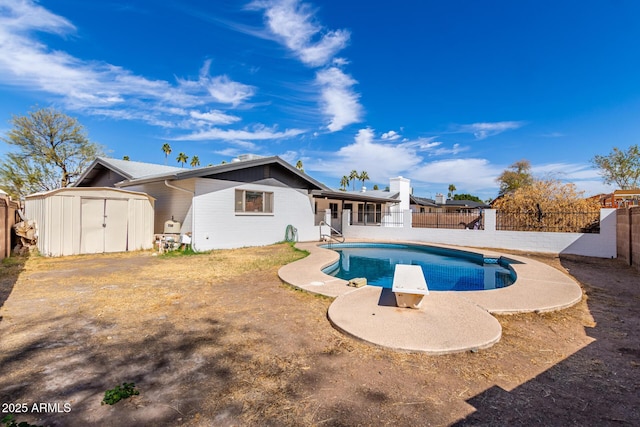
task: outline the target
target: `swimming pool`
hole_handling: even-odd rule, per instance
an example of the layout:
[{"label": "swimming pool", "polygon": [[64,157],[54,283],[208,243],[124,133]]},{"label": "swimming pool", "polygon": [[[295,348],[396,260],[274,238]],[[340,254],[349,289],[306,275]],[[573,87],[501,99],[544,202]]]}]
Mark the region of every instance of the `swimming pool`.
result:
[{"label": "swimming pool", "polygon": [[485,258],[482,254],[430,246],[386,243],[345,243],[322,246],[340,253],[340,261],[322,270],[326,274],[346,280],[365,276],[369,285],[391,288],[396,264],[421,265],[429,290],[440,291],[472,291],[504,288],[514,283],[516,279],[515,273],[504,258]]}]

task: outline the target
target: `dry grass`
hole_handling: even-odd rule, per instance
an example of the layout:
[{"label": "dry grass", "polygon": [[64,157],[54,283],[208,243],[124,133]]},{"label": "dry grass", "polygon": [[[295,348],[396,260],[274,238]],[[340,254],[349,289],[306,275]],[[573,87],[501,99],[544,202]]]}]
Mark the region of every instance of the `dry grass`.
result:
[{"label": "dry grass", "polygon": [[[606,314],[611,307],[626,306],[612,291],[598,290],[606,304],[596,306],[595,320],[585,299],[573,308],[554,313],[499,316],[504,335],[498,344],[482,352],[437,356],[394,352],[347,338],[330,327],[325,314],[331,301],[282,285],[276,273],[279,266],[305,256],[285,243],[268,247],[218,251],[196,256],[158,257],[148,252],[59,258],[34,258],[1,267],[2,289],[11,293],[0,313],[0,367],[0,400],[59,401],[72,402],[72,414],[30,415],[32,421],[42,420],[53,425],[301,425],[448,425],[470,415],[469,424],[502,424],[544,423],[550,419],[566,424],[614,419],[633,420],[639,412],[624,409],[625,401],[634,402],[634,387],[619,388],[633,379],[638,365],[617,360],[605,344],[607,339],[628,340],[636,323],[594,339],[584,331],[608,327]],[[141,395],[109,408],[99,406],[105,390],[125,381],[136,383]],[[584,260],[566,261],[557,257],[537,256],[539,260],[573,272],[585,265]],[[617,400],[618,406],[597,404],[603,393]],[[571,408],[575,401],[588,408],[578,416]],[[632,358],[637,340],[623,346]],[[584,274],[588,277],[604,268],[599,263]]]}]

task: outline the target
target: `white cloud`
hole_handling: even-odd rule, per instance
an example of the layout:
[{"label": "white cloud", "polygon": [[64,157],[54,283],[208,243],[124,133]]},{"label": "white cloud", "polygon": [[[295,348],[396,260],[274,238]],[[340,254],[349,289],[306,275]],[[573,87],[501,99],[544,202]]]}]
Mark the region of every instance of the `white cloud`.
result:
[{"label": "white cloud", "polygon": [[420,138],[416,140],[394,143],[387,140],[376,140],[375,133],[370,127],[358,131],[353,143],[342,147],[336,153],[323,153],[317,157],[324,157],[319,160],[310,161],[309,165],[305,164],[305,169],[322,172],[338,178],[354,169],[359,171],[366,170],[371,178],[372,182],[386,182],[389,177],[401,175],[410,176],[423,161],[423,154],[429,154],[443,143],[432,140],[435,138]]},{"label": "white cloud", "polygon": [[359,102],[359,94],[354,91],[353,87],[357,82],[351,77],[343,72],[339,67],[348,64],[348,59],[334,56],[347,45],[351,34],[346,30],[328,30],[315,21],[315,15],[309,4],[303,3],[298,0],[257,0],[250,4],[249,8],[263,10],[267,26],[270,32],[290,50],[296,55],[301,62],[310,67],[323,67],[316,75],[316,82],[320,88],[320,101],[322,113],[328,118],[327,129],[331,132],[338,131],[351,124],[360,122],[363,109]]},{"label": "white cloud", "polygon": [[493,136],[509,130],[515,130],[525,125],[526,123],[522,121],[504,121],[500,122],[488,122],[459,125],[456,130],[456,132],[465,133],[471,133],[478,139],[484,139],[490,136]]},{"label": "white cloud", "polygon": [[230,80],[227,76],[217,76],[207,80],[205,86],[212,97],[218,102],[231,104],[234,107],[238,105],[246,99],[254,95],[255,91],[254,87]]},{"label": "white cloud", "polygon": [[316,82],[321,86],[322,107],[323,113],[330,118],[327,128],[332,132],[338,131],[351,124],[356,123],[361,121],[362,107],[358,102],[359,96],[352,88],[357,82],[349,76],[343,73],[339,68],[331,67],[331,68],[320,70],[316,75]]},{"label": "white cloud", "polygon": [[30,1],[26,0],[10,1],[12,0],[0,0],[0,7],[2,10],[2,15],[0,15],[0,33],[4,27],[5,31],[9,30],[12,32],[20,33],[31,30],[37,30],[60,34],[67,34],[68,32],[75,31],[75,26],[65,18],[53,14],[42,7]]},{"label": "white cloud", "polygon": [[[476,193],[484,197],[490,197],[498,193],[495,179],[504,168],[491,164],[488,160],[479,158],[446,159],[430,161],[425,160],[439,156],[459,154],[467,149],[457,144],[449,147],[434,137],[396,142],[389,140],[395,135],[385,132],[378,140],[372,128],[360,129],[352,143],[342,147],[335,153],[318,153],[305,164],[305,170],[319,172],[326,176],[337,179],[354,169],[358,171],[366,170],[371,178],[371,182],[386,185],[390,177],[401,176],[409,178],[413,187],[419,189],[415,195],[429,197],[432,191],[446,191],[447,186],[453,183],[460,191]],[[429,188],[429,192],[419,190]]]},{"label": "white cloud", "polygon": [[234,123],[241,120],[240,117],[235,116],[226,114],[219,110],[211,110],[204,113],[197,111],[191,111],[189,114],[191,118],[210,124],[229,124]]},{"label": "white cloud", "polygon": [[314,21],[314,15],[308,4],[301,3],[297,0],[273,0],[271,1],[255,1],[251,6],[257,9],[263,9],[267,25],[270,31],[278,37],[287,48],[291,50],[301,61],[307,65],[316,67],[325,65],[330,62],[334,55],[346,46],[351,34],[346,30],[327,30]]},{"label": "white cloud", "polygon": [[463,158],[459,159],[448,159],[430,162],[422,164],[411,173],[410,178],[418,182],[433,184],[442,184],[442,186],[453,184],[457,187],[459,191],[470,192],[486,189],[497,188],[495,180],[500,173],[499,168],[491,164],[487,159],[475,158]]},{"label": "white cloud", "polygon": [[298,129],[288,129],[284,131],[276,131],[275,129],[262,126],[258,126],[253,129],[228,129],[212,128],[173,138],[177,140],[195,141],[210,140],[239,141],[246,140],[250,141],[261,140],[272,140],[290,138],[301,134],[306,131]]},{"label": "white cloud", "polygon": [[301,157],[297,151],[290,150],[288,150],[285,152],[277,155],[291,165],[295,165],[295,163],[299,160],[303,160],[299,158]]},{"label": "white cloud", "polygon": [[431,154],[432,156],[455,155],[468,150],[470,148],[468,147],[463,147],[459,145],[461,144],[455,143],[451,148],[443,147],[441,147],[432,151]]},{"label": "white cloud", "polygon": [[600,181],[601,186],[604,186],[598,171],[588,164],[568,163],[548,163],[550,164],[536,165],[532,166],[531,172],[538,178],[545,178],[556,179],[567,182],[572,182],[577,185],[582,182],[595,182]]},{"label": "white cloud", "polygon": [[389,131],[384,133],[383,133],[381,137],[383,140],[387,140],[391,141],[399,139],[402,136],[396,132],[392,130]]},{"label": "white cloud", "polygon": [[66,19],[50,12],[30,0],[13,1],[0,0],[0,84],[21,87],[27,90],[44,92],[57,98],[69,109],[121,119],[142,120],[152,125],[170,128],[184,125],[175,122],[175,113],[184,109],[216,103],[230,104],[234,108],[255,94],[255,87],[233,81],[226,76],[209,77],[210,61],[205,62],[198,80],[177,80],[177,85],[163,80],[153,80],[137,75],[121,67],[103,62],[82,60],[62,51],[54,51],[34,38],[30,33],[41,32],[64,35],[75,31],[75,27]]}]

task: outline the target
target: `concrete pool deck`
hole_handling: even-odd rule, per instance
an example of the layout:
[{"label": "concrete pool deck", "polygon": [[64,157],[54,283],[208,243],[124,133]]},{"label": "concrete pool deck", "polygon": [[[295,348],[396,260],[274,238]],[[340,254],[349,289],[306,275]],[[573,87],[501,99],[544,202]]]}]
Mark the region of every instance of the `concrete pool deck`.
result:
[{"label": "concrete pool deck", "polygon": [[[424,297],[420,309],[400,308],[396,306],[394,295],[391,290],[373,286],[354,288],[347,285],[347,281],[323,274],[321,270],[339,260],[338,253],[329,249],[321,248],[322,242],[303,242],[296,244],[296,248],[310,252],[309,256],[280,268],[278,274],[283,281],[293,286],[310,292],[335,298],[328,311],[328,318],[334,327],[351,336],[378,345],[399,350],[443,354],[487,348],[499,341],[501,336],[501,326],[493,314],[507,314],[552,311],[572,306],[581,300],[582,292],[579,284],[569,276],[543,263],[524,257],[477,249],[433,244],[423,245],[449,248],[483,254],[487,257],[505,257],[512,261],[511,265],[517,275],[517,281],[507,288],[478,291],[435,291]],[[418,242],[393,242],[399,243],[422,245]],[[377,243],[383,242],[357,240],[358,242]]]}]

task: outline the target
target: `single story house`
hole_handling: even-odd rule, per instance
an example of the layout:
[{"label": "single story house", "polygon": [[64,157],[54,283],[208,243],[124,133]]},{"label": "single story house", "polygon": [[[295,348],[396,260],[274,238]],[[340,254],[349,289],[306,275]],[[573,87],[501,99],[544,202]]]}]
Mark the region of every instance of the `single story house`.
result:
[{"label": "single story house", "polygon": [[73,185],[77,187],[109,186],[148,194],[155,199],[155,212],[154,229],[156,234],[163,234],[166,222],[172,220],[179,223],[179,234],[190,234],[195,251],[265,245],[284,240],[291,225],[297,232],[295,238],[301,241],[319,240],[320,236],[319,222],[324,219],[324,211],[340,204],[344,208],[361,208],[362,214],[387,204],[398,204],[397,200],[372,194],[347,195],[342,192],[332,190],[278,157],[253,157],[218,165],[189,169],[99,157],[95,160]]},{"label": "single story house", "polygon": [[442,194],[437,194],[435,200],[427,198],[417,197],[413,195],[410,196],[410,207],[413,212],[438,212],[457,213],[473,211],[479,211],[483,209],[489,209],[491,206],[485,203],[471,200],[461,200],[445,199]]},{"label": "single story house", "polygon": [[596,195],[588,198],[591,199],[597,200],[603,208],[615,208],[635,206],[640,205],[640,189],[634,189],[622,190],[618,189],[612,193]]}]

